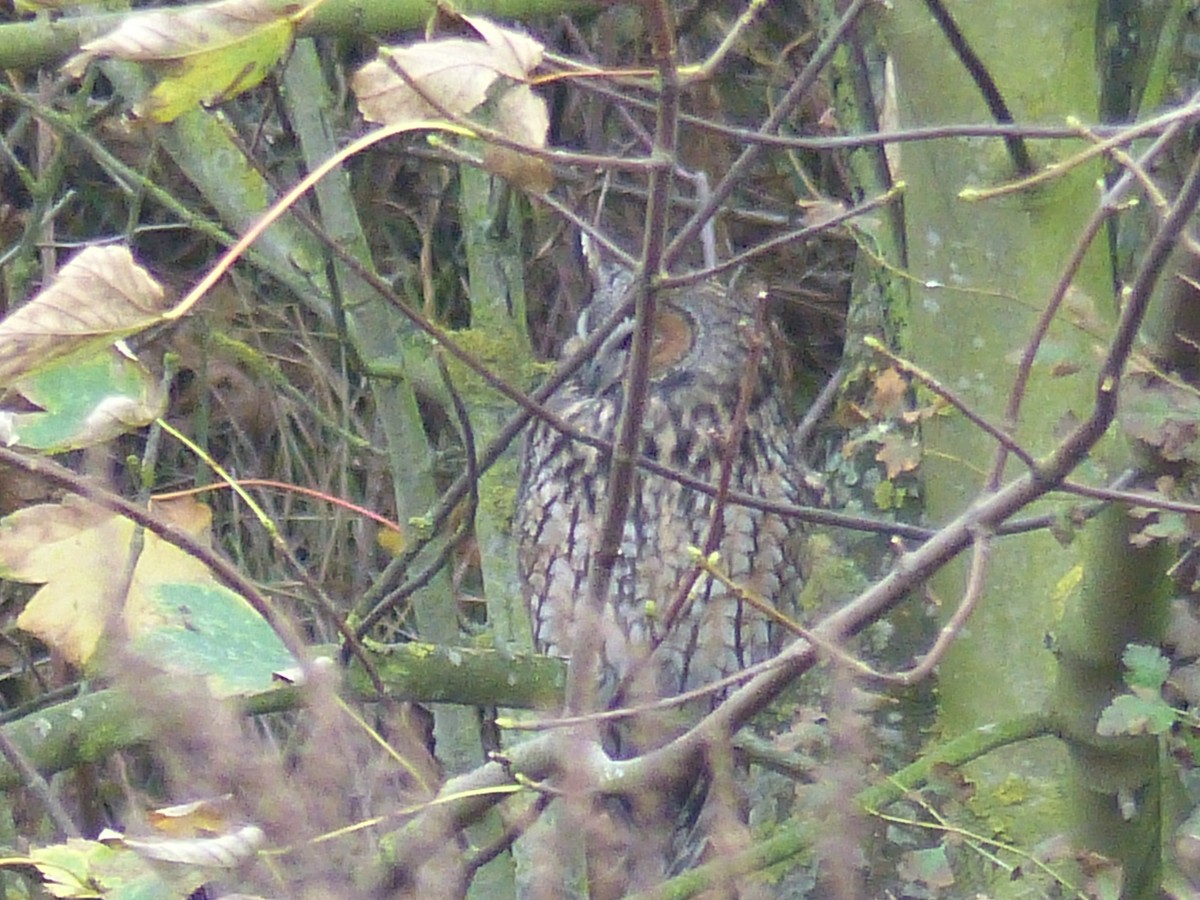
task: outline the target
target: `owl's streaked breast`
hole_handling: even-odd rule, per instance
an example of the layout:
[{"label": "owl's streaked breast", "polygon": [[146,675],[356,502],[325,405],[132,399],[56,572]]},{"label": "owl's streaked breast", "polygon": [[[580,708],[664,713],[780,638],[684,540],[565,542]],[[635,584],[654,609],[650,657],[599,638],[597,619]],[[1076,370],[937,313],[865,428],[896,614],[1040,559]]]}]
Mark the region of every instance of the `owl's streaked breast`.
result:
[{"label": "owl's streaked breast", "polygon": [[[688,547],[704,545],[710,525],[713,497],[643,469],[638,475],[607,601],[599,616],[602,638],[601,700],[611,703],[634,668],[650,665],[659,694],[668,695],[694,689],[769,657],[783,640],[781,630],[764,613],[738,601],[725,587],[704,576],[696,581],[686,605],[665,634],[661,618],[694,568]],[[587,581],[607,501],[608,461],[605,454],[538,422],[526,438],[516,520],[520,574],[539,649],[563,657],[571,653],[577,610],[587,597]],[[711,286],[700,286],[687,299],[710,304],[670,322],[655,347],[655,371],[643,423],[642,454],[716,485],[748,355],[742,330],[747,313]],[[726,503],[719,563],[734,581],[770,602],[788,606],[800,582],[789,547],[791,526],[779,517]],[[798,503],[801,495],[789,473],[797,463],[777,390],[764,366],[752,396],[745,429],[733,461],[731,488],[776,502]],[[558,417],[586,433],[611,441],[620,409],[625,345],[615,341],[547,405]],[[679,322],[698,331],[685,334]]]}]

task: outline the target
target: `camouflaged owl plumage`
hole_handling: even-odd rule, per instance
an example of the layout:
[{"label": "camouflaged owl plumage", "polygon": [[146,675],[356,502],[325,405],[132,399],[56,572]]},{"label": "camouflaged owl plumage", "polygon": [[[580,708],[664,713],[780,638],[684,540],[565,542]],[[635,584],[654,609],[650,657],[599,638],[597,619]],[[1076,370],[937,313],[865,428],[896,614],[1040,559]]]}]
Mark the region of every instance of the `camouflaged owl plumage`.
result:
[{"label": "camouflaged owl plumage", "polygon": [[[662,476],[639,469],[609,592],[598,618],[602,631],[600,701],[603,706],[629,702],[628,681],[636,671],[644,700],[647,671],[654,694],[668,696],[695,689],[771,656],[785,638],[781,626],[703,574],[667,634],[660,617],[694,567],[687,548],[705,544],[714,498]],[[756,294],[711,282],[661,293],[640,453],[715,486],[718,479],[750,352]],[[541,421],[534,424],[525,444],[516,516],[519,570],[538,648],[549,654],[570,656],[579,606],[587,601],[587,582],[605,510],[609,468],[608,454],[574,440]],[[746,423],[732,466],[730,489],[767,500],[795,504],[805,499],[797,479],[799,464],[768,349],[753,379]],[[718,563],[737,584],[787,611],[801,585],[790,538],[798,526],[774,515],[726,503]],[[633,322],[625,321],[582,369],[545,405],[554,414],[585,433],[612,441],[621,409]],[[581,337],[615,310],[633,282],[629,271],[608,269],[579,323]]]}]

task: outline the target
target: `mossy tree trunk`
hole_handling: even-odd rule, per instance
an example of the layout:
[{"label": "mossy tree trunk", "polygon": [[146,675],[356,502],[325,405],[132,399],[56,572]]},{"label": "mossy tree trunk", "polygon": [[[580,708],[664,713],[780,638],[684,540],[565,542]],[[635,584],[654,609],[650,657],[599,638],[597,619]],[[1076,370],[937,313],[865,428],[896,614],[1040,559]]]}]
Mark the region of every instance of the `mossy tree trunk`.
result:
[{"label": "mossy tree trunk", "polygon": [[[969,770],[977,788],[976,810],[1021,848],[1062,832],[1124,864],[1126,896],[1150,896],[1157,881],[1156,749],[1152,741],[1095,745],[1095,718],[1120,683],[1120,652],[1129,640],[1158,641],[1160,568],[1153,556],[1132,553],[1119,509],[1086,526],[1076,539],[1064,542],[1047,531],[993,539],[978,607],[940,667],[940,726],[947,736],[1038,709],[1067,724],[1064,741],[1048,738],[988,755]],[[1097,323],[1112,320],[1117,307],[1105,240],[1094,240],[1030,367],[1021,360],[1098,200],[1103,173],[1098,160],[1065,168],[1056,178],[990,199],[964,199],[963,189],[988,189],[1022,177],[1012,155],[999,140],[949,138],[903,145],[899,177],[906,181],[905,220],[909,270],[915,279],[906,348],[920,365],[987,421],[1004,429],[1035,459],[1051,451],[1064,425],[1088,417],[1097,391]],[[1068,117],[1096,121],[1101,88],[1095,58],[1096,0],[1022,0],[1001,5],[963,0],[945,3],[970,46],[982,61],[1018,123],[1062,125]],[[923,2],[898,2],[885,20],[885,42],[894,61],[901,128],[993,121],[978,88]],[[922,465],[927,516],[932,524],[948,521],[984,492],[1027,469],[1012,454],[998,467],[997,441],[959,412],[928,421]],[[1111,436],[1077,472],[1079,479],[1101,484],[1124,464],[1121,442]],[[932,586],[948,617],[966,593],[967,561],[944,571]],[[1034,170],[1063,160],[1086,148],[1080,143],[1028,144]],[[1007,422],[1013,388],[1024,371],[1029,379],[1015,422]],[[1138,791],[1142,804],[1122,817],[1117,794]],[[1079,627],[1102,616],[1114,629]],[[1048,502],[1028,513],[1063,511]],[[1107,771],[1101,784],[1093,776],[1098,765]]]}]

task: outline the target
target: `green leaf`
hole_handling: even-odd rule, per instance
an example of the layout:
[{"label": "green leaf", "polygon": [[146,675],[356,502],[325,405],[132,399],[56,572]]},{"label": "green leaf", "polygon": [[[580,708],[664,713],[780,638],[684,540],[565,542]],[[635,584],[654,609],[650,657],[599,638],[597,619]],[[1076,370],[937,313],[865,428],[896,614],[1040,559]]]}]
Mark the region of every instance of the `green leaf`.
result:
[{"label": "green leaf", "polygon": [[163,76],[151,93],[135,109],[135,113],[158,122],[169,122],[199,105],[214,105],[258,85],[291,48],[300,10],[298,4],[279,9],[266,0],[223,0],[217,3],[174,11],[154,10],[127,17],[115,31],[88,43],[63,66],[66,73],[78,78],[93,59],[116,58],[144,62]]},{"label": "green leaf", "polygon": [[1157,647],[1138,644],[1129,644],[1122,657],[1122,662],[1126,668],[1125,681],[1131,688],[1143,688],[1155,692],[1159,691],[1170,675],[1170,662]]},{"label": "green leaf", "polygon": [[18,383],[17,390],[44,411],[12,415],[7,440],[24,447],[55,453],[96,445],[150,423],[165,410],[165,401],[156,379],[140,363],[113,349],[88,358],[63,360]]},{"label": "green leaf", "polygon": [[295,661],[270,626],[243,598],[226,588],[214,584],[164,583],[155,586],[151,599],[162,625],[144,631],[134,642],[133,648],[169,670],[206,677],[213,696],[226,697],[255,693],[273,686],[275,672],[296,666]]},{"label": "green leaf", "polygon": [[1159,697],[1140,697],[1133,694],[1123,694],[1116,697],[1102,713],[1097,726],[1097,733],[1104,736],[1151,734],[1162,734],[1170,730],[1177,718],[1177,713],[1172,707]]},{"label": "green leaf", "polygon": [[45,881],[44,888],[54,896],[69,898],[97,897],[101,896],[91,875],[91,862],[97,852],[112,853],[101,845],[80,841],[72,841],[68,844],[32,849],[29,855]]},{"label": "green leaf", "polygon": [[214,50],[193,55],[183,60],[175,72],[158,83],[146,99],[135,107],[135,113],[161,123],[170,122],[201,104],[207,107],[216,105],[260,84],[291,48],[295,27],[289,19],[280,19],[250,31]]},{"label": "green leaf", "polygon": [[908,881],[930,888],[945,889],[952,886],[955,880],[944,846],[940,845],[932,848],[921,850],[914,850],[904,853],[900,865],[900,874]]},{"label": "green leaf", "polygon": [[104,898],[108,900],[176,900],[193,892],[207,879],[204,873],[192,867],[177,866],[159,871],[152,862],[119,845],[113,846],[96,841],[72,839],[65,844],[32,849],[30,855],[45,881],[45,891],[59,898]]}]

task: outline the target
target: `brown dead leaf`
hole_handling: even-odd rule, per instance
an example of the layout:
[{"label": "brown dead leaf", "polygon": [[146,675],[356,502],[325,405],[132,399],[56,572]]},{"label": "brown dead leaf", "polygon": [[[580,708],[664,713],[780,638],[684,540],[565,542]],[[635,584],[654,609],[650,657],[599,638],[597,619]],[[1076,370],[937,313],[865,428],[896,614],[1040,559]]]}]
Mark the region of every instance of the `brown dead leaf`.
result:
[{"label": "brown dead leaf", "polygon": [[503,92],[497,99],[491,122],[494,128],[513,140],[534,147],[545,147],[549,126],[549,119],[545,102],[525,84],[514,84]]},{"label": "brown dead leaf", "polygon": [[526,72],[512,67],[510,58],[483,43],[466,39],[453,38],[436,40],[404,47],[389,47],[380,49],[380,58],[365,65],[352,77],[351,86],[358,98],[360,109],[368,120],[387,124],[443,118],[441,113],[425,100],[396,70],[402,71],[414,85],[434,99],[451,114],[465,116],[483,103],[491,86],[502,76],[520,81]]},{"label": "brown dead leaf", "polygon": [[878,375],[873,384],[868,406],[876,419],[890,419],[900,416],[905,410],[905,402],[908,385],[906,380],[895,367],[890,367]]},{"label": "brown dead leaf", "polygon": [[1200,395],[1192,387],[1145,375],[1132,375],[1124,379],[1118,398],[1118,420],[1127,435],[1157,450],[1163,459],[1172,462],[1183,460],[1191,462],[1200,461]]},{"label": "brown dead leaf", "polygon": [[[493,127],[512,139],[534,147],[545,147],[549,126],[549,121],[545,103],[525,84],[516,84],[504,92],[497,100],[492,120]],[[501,176],[524,191],[536,194],[546,194],[554,185],[553,170],[546,160],[533,155],[498,146],[489,146],[485,149],[484,163],[488,171]]]},{"label": "brown dead leaf", "polygon": [[824,199],[803,202],[801,205],[802,209],[803,221],[806,227],[816,227],[846,213],[849,208],[846,204],[840,201]]},{"label": "brown dead leaf", "polygon": [[1077,362],[1072,362],[1064,361],[1052,365],[1050,371],[1050,375],[1055,378],[1068,377],[1077,374],[1082,370],[1082,366]]},{"label": "brown dead leaf", "polygon": [[885,465],[888,480],[892,479],[903,473],[915,470],[920,463],[920,447],[918,442],[909,437],[898,434],[889,434],[884,437],[880,443],[880,448],[876,455],[876,461],[881,462]]},{"label": "brown dead leaf", "polygon": [[[135,524],[72,496],[61,504],[47,504],[25,508],[0,521],[0,577],[42,585],[18,618],[17,624],[60,652],[68,661],[83,666],[91,658],[104,631],[112,623],[121,622],[129,635],[137,634],[161,624],[161,618],[147,594],[158,583],[211,583],[212,575],[204,565],[175,546],[148,532],[127,594],[122,594]],[[211,510],[189,497],[155,504],[155,512],[206,543],[211,520]]]},{"label": "brown dead leaf", "polygon": [[105,346],[159,322],[165,306],[163,289],[149,274],[135,263],[129,250],[122,246],[91,246],[79,253],[64,266],[55,281],[27,303],[0,321],[0,385],[8,385],[66,357]]},{"label": "brown dead leaf", "polygon": [[544,147],[549,118],[544,103],[522,82],[541,61],[543,46],[523,33],[503,28],[478,17],[464,18],[483,40],[454,37],[380,49],[380,59],[370,62],[357,71],[350,82],[362,113],[370,121],[392,125],[443,119],[443,114],[422,96],[427,95],[453,116],[468,116],[492,95],[497,103],[492,125],[515,141]]},{"label": "brown dead leaf", "polygon": [[483,160],[484,167],[490,172],[503,178],[524,192],[537,195],[547,193],[554,187],[555,181],[552,167],[544,160],[506,147],[490,146],[485,149]]},{"label": "brown dead leaf", "polygon": [[[470,26],[488,46],[494,48],[501,57],[507,60],[510,67],[509,75],[514,78],[526,76],[541,63],[544,47],[541,43],[521,32],[499,26],[484,17],[463,15],[461,19]],[[519,71],[521,76],[512,74]]]}]

